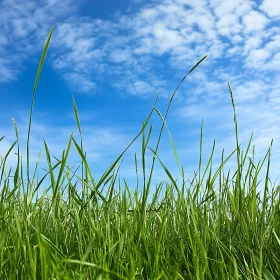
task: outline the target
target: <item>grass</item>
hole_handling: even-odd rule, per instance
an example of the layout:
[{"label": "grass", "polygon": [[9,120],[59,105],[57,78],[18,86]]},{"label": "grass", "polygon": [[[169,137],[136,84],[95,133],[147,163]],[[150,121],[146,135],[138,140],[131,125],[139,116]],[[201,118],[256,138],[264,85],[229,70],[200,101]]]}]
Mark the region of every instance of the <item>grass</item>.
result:
[{"label": "grass", "polygon": [[[24,179],[16,122],[13,119],[17,140],[13,144],[5,156],[1,158],[0,177],[0,279],[247,279],[280,279],[280,218],[279,188],[268,189],[271,146],[264,159],[256,165],[253,158],[249,157],[249,165],[245,174],[245,163],[251,143],[252,135],[245,153],[241,152],[238,140],[238,130],[233,95],[229,84],[229,90],[233,105],[236,136],[236,148],[225,160],[223,152],[221,166],[214,173],[211,166],[215,143],[205,171],[201,172],[202,155],[201,151],[198,172],[191,182],[191,186],[187,189],[183,168],[180,163],[173,141],[165,122],[170,106],[178,88],[186,78],[205,58],[201,59],[182,80],[171,97],[165,116],[163,117],[155,105],[136,137],[105,172],[99,181],[95,182],[88,165],[82,143],[82,132],[76,103],[73,98],[74,110],[80,135],[79,144],[71,134],[68,145],[54,165],[46,141],[44,144],[49,170],[39,182],[35,182],[37,166],[32,177],[30,173],[29,158],[29,138],[31,130],[32,113],[37,85],[53,30],[52,28],[46,43],[37,73],[33,92],[27,143],[27,184]],[[132,193],[124,178],[124,189],[117,183],[118,163],[131,144],[142,135],[142,164],[144,184],[141,192],[138,188]],[[161,160],[157,153],[162,133],[165,126],[170,137],[176,160],[181,171],[183,185],[179,186]],[[163,121],[156,148],[152,149],[148,145],[152,128],[145,137],[145,131],[150,118],[155,111]],[[170,181],[160,183],[153,194],[152,200],[148,201],[154,164],[158,158]],[[71,146],[75,148],[81,157],[82,172],[81,177],[66,163]],[[224,164],[237,152],[237,169],[232,178],[223,172]],[[15,171],[6,171],[6,161],[13,148],[17,148],[18,161]],[[258,175],[267,159],[267,170],[263,193],[257,193]],[[145,174],[145,154],[148,147],[154,154],[153,163],[149,174]],[[38,192],[49,175],[50,185],[40,197]],[[138,180],[138,162],[135,154],[135,167]],[[218,179],[218,191],[214,191],[214,182]],[[202,182],[209,170],[205,188]],[[202,124],[200,142],[200,152],[202,149]],[[101,189],[108,185],[107,192]]]}]

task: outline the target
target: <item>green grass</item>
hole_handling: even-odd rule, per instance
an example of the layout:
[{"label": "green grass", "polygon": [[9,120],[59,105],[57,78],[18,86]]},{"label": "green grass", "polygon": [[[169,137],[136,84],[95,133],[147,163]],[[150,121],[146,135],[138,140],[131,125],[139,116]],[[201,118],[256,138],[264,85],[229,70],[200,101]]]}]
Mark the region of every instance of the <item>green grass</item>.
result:
[{"label": "green grass", "polygon": [[[229,84],[229,92],[232,100],[236,137],[236,149],[225,160],[223,151],[221,165],[215,172],[211,169],[215,143],[205,171],[201,170],[202,157],[200,153],[198,172],[191,182],[191,186],[187,188],[183,168],[180,163],[173,141],[165,122],[170,106],[178,88],[185,79],[205,58],[201,59],[182,80],[171,97],[166,113],[163,117],[155,104],[137,136],[106,171],[99,181],[95,181],[88,165],[82,142],[82,132],[76,104],[73,98],[74,110],[80,135],[80,141],[76,141],[71,134],[67,147],[59,159],[55,158],[55,165],[44,140],[46,157],[49,169],[46,174],[39,182],[35,182],[37,167],[31,177],[29,162],[29,138],[31,130],[32,113],[37,85],[52,33],[52,28],[45,46],[39,66],[33,91],[27,145],[27,171],[23,172],[17,127],[13,119],[17,139],[4,157],[0,160],[0,279],[280,279],[280,218],[279,188],[269,188],[270,147],[264,159],[256,165],[253,158],[249,157],[249,167],[245,166],[252,137],[245,152],[241,152],[238,140],[238,130],[233,95]],[[122,189],[116,180],[119,167],[118,163],[131,144],[140,136],[142,137],[142,165],[144,186],[131,192],[124,179],[125,185]],[[181,172],[183,183],[180,187],[157,154],[164,126],[169,134],[175,157]],[[148,145],[152,130],[152,125],[145,136],[145,131],[152,113],[157,113],[162,121],[162,125],[156,148],[152,149]],[[152,195],[152,199],[148,201],[154,164],[157,159],[160,163],[171,182],[161,182]],[[71,147],[78,151],[82,162],[82,172],[80,176],[66,163]],[[231,178],[229,173],[225,175],[223,168],[228,159],[237,154],[237,170]],[[6,161],[14,148],[17,148],[18,161],[15,171],[6,170]],[[263,193],[257,193],[258,175],[267,159],[267,170]],[[155,154],[149,175],[145,173],[145,155],[147,148]],[[39,197],[39,190],[49,175],[51,185]],[[135,168],[138,180],[138,161],[135,154]],[[219,180],[217,190],[213,189],[215,180]],[[200,152],[202,150],[202,124],[200,142]],[[203,184],[207,171],[208,175],[205,186]],[[27,182],[23,179],[27,173]],[[101,190],[107,185],[107,191]]]}]

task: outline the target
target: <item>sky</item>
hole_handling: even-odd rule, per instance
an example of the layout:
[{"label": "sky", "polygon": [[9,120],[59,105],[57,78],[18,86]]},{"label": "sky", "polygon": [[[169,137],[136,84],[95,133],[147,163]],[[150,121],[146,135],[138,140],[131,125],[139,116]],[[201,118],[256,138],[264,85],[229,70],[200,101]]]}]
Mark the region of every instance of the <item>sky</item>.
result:
[{"label": "sky", "polygon": [[[227,82],[230,82],[235,102],[241,149],[245,151],[252,133],[254,133],[251,147],[255,146],[255,164],[264,157],[273,138],[270,175],[272,187],[277,181],[280,171],[277,165],[280,159],[280,16],[280,0],[251,1],[247,0],[149,0],[84,0],[80,1],[68,0],[0,0],[0,99],[0,136],[6,136],[0,143],[0,154],[4,156],[16,138],[12,118],[16,121],[19,131],[19,141],[23,158],[26,154],[26,140],[33,87],[40,58],[50,29],[55,26],[36,92],[30,141],[30,164],[34,169],[40,149],[42,153],[38,176],[43,177],[47,165],[44,147],[44,138],[52,156],[61,157],[62,150],[66,149],[71,132],[79,142],[79,133],[73,108],[72,95],[76,101],[82,128],[83,144],[93,176],[98,179],[137,135],[151,110],[158,94],[157,109],[164,115],[173,92],[186,73],[203,57],[208,56],[186,79],[174,97],[167,119],[168,126],[187,180],[191,181],[198,168],[200,149],[200,132],[203,118],[203,152],[202,171],[206,167],[215,139],[216,143],[212,166],[214,173],[220,164],[223,149],[227,157],[236,147],[232,104]],[[136,187],[134,152],[138,160],[139,181],[141,178],[141,137],[125,153],[119,174],[122,186],[124,177],[132,190]],[[158,155],[175,179],[180,182],[180,171],[177,165],[168,133],[164,128]],[[153,127],[149,146],[155,150],[162,121],[155,111],[145,133],[146,137],[151,124]],[[151,190],[160,182],[168,179],[162,166],[156,162]],[[73,145],[68,163],[77,167],[81,161]],[[232,176],[236,169],[236,154],[225,166]],[[148,148],[146,155],[146,170],[149,175],[153,154]],[[14,167],[16,163],[16,155],[12,152],[6,165]],[[257,180],[265,179],[266,164]],[[252,159],[252,148],[248,153]]]}]

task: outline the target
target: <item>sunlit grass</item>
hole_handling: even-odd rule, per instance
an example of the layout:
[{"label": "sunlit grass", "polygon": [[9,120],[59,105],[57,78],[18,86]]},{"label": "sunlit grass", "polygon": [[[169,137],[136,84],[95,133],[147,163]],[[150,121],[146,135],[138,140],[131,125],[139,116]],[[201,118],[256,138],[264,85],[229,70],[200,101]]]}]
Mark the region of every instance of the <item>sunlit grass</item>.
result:
[{"label": "sunlit grass", "polygon": [[[245,153],[241,152],[238,140],[238,131],[233,94],[229,84],[229,92],[232,100],[236,137],[236,150],[225,158],[223,152],[221,166],[214,172],[212,166],[215,143],[205,171],[201,170],[202,158],[201,151],[198,172],[191,182],[191,186],[187,187],[183,169],[165,121],[172,101],[180,85],[186,78],[206,57],[202,58],[188,73],[182,80],[172,95],[164,117],[156,107],[157,99],[139,133],[108,169],[104,173],[100,180],[96,182],[89,168],[82,142],[82,130],[75,101],[73,98],[74,110],[80,135],[80,142],[71,135],[67,146],[59,159],[51,157],[46,141],[44,141],[45,152],[49,170],[39,182],[35,182],[37,164],[33,175],[30,174],[29,155],[29,140],[36,89],[53,30],[52,28],[45,46],[38,70],[33,91],[27,142],[27,172],[23,170],[16,123],[13,119],[17,139],[1,160],[0,174],[0,279],[280,279],[280,218],[279,187],[269,189],[270,147],[264,159],[256,165],[253,159],[249,157],[249,166],[245,166],[252,138],[250,140]],[[131,191],[125,180],[123,189],[116,181],[119,161],[130,146],[142,135],[142,150],[143,188]],[[181,172],[183,184],[179,185],[161,160],[158,150],[164,127],[169,134],[175,158]],[[148,201],[154,165],[158,159],[171,182],[160,183],[152,195],[152,200]],[[153,113],[157,113],[162,123],[157,145],[155,149],[148,146],[152,128],[145,134],[146,128]],[[67,163],[68,157],[71,147],[77,150],[82,162],[82,174],[78,175]],[[231,178],[223,172],[224,165],[235,153],[237,157],[237,170]],[[266,161],[267,171],[262,195],[257,193],[258,175]],[[15,170],[6,170],[6,161],[15,147],[17,150],[18,162]],[[149,175],[145,173],[145,154],[148,147],[155,154]],[[51,186],[39,196],[39,189],[49,176]],[[135,154],[135,164],[136,174],[140,173],[137,158]],[[202,148],[203,125],[201,126],[200,152]],[[214,183],[218,177],[218,191],[214,189]],[[208,170],[208,176],[205,187],[203,183]],[[103,186],[107,186],[107,192],[102,191]],[[27,182],[23,177],[27,173]]]}]

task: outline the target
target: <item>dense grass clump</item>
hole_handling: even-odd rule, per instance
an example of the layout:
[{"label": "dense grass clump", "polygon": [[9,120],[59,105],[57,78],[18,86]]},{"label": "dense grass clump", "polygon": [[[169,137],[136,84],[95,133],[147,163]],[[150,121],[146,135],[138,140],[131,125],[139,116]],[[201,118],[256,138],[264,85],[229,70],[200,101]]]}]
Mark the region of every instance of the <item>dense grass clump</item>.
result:
[{"label": "dense grass clump", "polygon": [[[271,146],[263,161],[256,166],[251,158],[248,168],[244,166],[251,143],[252,136],[245,153],[240,153],[237,124],[233,96],[229,84],[229,89],[232,100],[237,147],[225,160],[223,154],[221,164],[214,174],[211,166],[214,147],[205,171],[201,173],[201,153],[198,173],[187,188],[183,169],[180,163],[170,135],[175,156],[182,175],[183,183],[180,187],[158,156],[157,152],[168,112],[174,96],[181,83],[205,58],[201,59],[182,80],[173,94],[164,118],[155,106],[144,123],[140,132],[120,156],[106,171],[99,181],[95,181],[89,169],[83,147],[71,135],[68,145],[56,163],[52,164],[47,144],[44,142],[49,169],[45,176],[35,184],[36,168],[32,178],[29,171],[29,141],[35,93],[40,74],[52,33],[52,29],[47,40],[39,66],[33,92],[27,143],[27,183],[25,182],[18,140],[13,144],[5,156],[1,158],[0,176],[0,279],[280,279],[280,216],[279,187],[268,189]],[[144,187],[131,192],[124,179],[125,187],[121,189],[116,183],[117,165],[124,153],[141,134],[142,136],[142,164],[144,176]],[[163,122],[155,151],[148,147],[151,129],[146,138],[144,132],[153,111],[158,114]],[[148,200],[154,164],[158,158],[171,182],[161,182],[157,187],[151,201]],[[82,160],[82,173],[79,177],[66,163],[71,146],[77,150]],[[223,170],[224,165],[236,151],[237,157],[237,170],[230,179],[229,173],[225,176]],[[18,162],[15,171],[9,170],[8,175],[5,169],[7,157],[17,145]],[[262,195],[257,193],[258,175],[267,158],[267,173]],[[150,174],[145,174],[145,152],[147,147],[155,154]],[[50,179],[50,185],[40,197],[37,192],[48,175]],[[77,107],[73,98],[75,112],[80,135],[81,130]],[[203,183],[206,173],[210,166],[210,171],[204,187]],[[214,183],[218,177],[218,190],[214,190]],[[17,139],[18,135],[16,123],[14,122]],[[107,185],[107,192],[100,190]],[[202,128],[200,146],[202,148]],[[135,156],[135,166],[137,171],[137,161]]]}]

